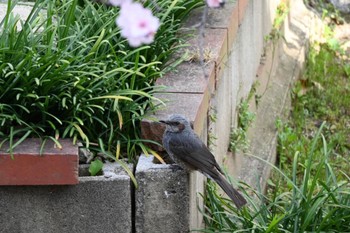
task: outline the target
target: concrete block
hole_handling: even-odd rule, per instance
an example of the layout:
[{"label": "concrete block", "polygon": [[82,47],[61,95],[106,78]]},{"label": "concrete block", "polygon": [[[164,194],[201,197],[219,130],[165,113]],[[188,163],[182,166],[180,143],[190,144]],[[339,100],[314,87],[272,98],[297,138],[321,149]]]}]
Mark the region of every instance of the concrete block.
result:
[{"label": "concrete block", "polygon": [[[162,120],[166,119],[172,114],[181,114],[187,117],[193,124],[194,129],[197,134],[202,135],[203,129],[203,125],[207,123],[205,121],[209,106],[209,100],[210,94],[207,92],[204,93],[161,93],[155,94],[155,98],[156,97],[164,101],[167,105],[165,109],[160,109],[151,117],[155,120],[157,119]],[[142,127],[146,126],[152,121],[146,120],[143,123]],[[159,134],[162,133],[162,130],[151,132]],[[144,133],[145,139],[149,139],[149,135],[145,134]],[[162,138],[162,134],[155,137]]]},{"label": "concrete block", "polygon": [[189,182],[188,175],[186,172],[176,165],[153,164],[153,156],[146,157],[145,155],[141,155],[136,170],[136,177],[139,187],[135,190],[136,213],[135,220],[137,233],[160,232],[174,233],[177,232],[189,232],[190,228],[189,217]]},{"label": "concrete block", "polygon": [[269,24],[271,23],[264,20],[263,19],[263,2],[265,1],[252,1],[252,8],[254,13],[253,16],[253,41],[254,49],[253,62],[257,68],[260,62],[261,57],[263,53],[263,49],[264,45],[265,37],[262,30],[263,28],[263,24]]},{"label": "concrete block", "polygon": [[[217,29],[224,29],[227,31],[228,39],[228,45],[232,44],[233,40],[235,39],[238,28],[239,21],[238,18],[239,13],[238,8],[238,0],[234,0],[230,1],[226,1],[224,8],[209,8],[207,17],[206,28]],[[203,8],[197,8],[192,12],[188,20],[185,21],[183,27],[187,29],[193,29],[197,27],[200,23],[202,18],[203,12]],[[210,33],[205,32],[206,36]]]},{"label": "concrete block", "polygon": [[231,113],[232,118],[230,126],[231,127],[236,125],[236,108],[238,105],[240,101],[240,97],[239,93],[240,87],[240,71],[238,67],[239,67],[240,61],[240,53],[239,55],[240,50],[239,48],[240,44],[236,41],[235,41],[230,52],[230,55],[227,62],[227,67],[229,67],[230,74],[229,74],[231,78],[231,95],[232,101],[231,99],[232,104],[231,108],[232,114]]},{"label": "concrete block", "polygon": [[226,154],[229,144],[230,135],[231,129],[232,113],[231,108],[232,110],[232,67],[227,67],[227,61],[225,59],[223,67],[225,67],[222,72],[221,77],[217,79],[217,88],[216,92],[212,95],[211,104],[211,109],[209,113],[210,116],[209,119],[215,119],[209,122],[209,142],[211,142],[210,148],[213,153],[216,157],[217,161],[221,164]]},{"label": "concrete block", "polygon": [[[176,113],[185,115],[191,122],[194,130],[205,143],[207,142],[207,114],[209,106],[209,94],[179,93],[163,93],[161,94],[157,94],[157,97],[163,99],[169,99],[167,108],[156,112],[152,118],[162,120],[167,119],[170,114]],[[192,172],[189,176],[189,216],[187,220],[190,222],[190,229],[196,229],[203,228],[203,217],[197,207],[203,207],[203,200],[199,198],[198,193],[204,193],[204,183],[206,179],[203,175],[197,172]],[[160,144],[164,129],[159,126],[159,123],[151,120],[144,119],[141,124],[143,128],[143,138],[150,139],[156,139]],[[155,130],[148,130],[155,126]],[[144,160],[140,160],[139,164],[143,161]],[[164,151],[162,149],[158,151]]]},{"label": "concrete block", "polygon": [[247,4],[248,4],[245,11],[245,16],[243,19],[238,32],[238,44],[239,50],[239,63],[237,69],[239,69],[240,84],[240,88],[239,92],[240,98],[245,98],[248,94],[251,88],[255,74],[256,69],[255,64],[253,64],[254,59],[253,57],[254,53],[253,52],[254,48],[253,31],[254,30],[253,25],[253,17],[254,13],[252,10],[252,1],[248,1]]},{"label": "concrete block", "polygon": [[125,232],[132,232],[131,187],[130,178],[122,168],[114,163],[106,165],[101,176],[79,178],[80,184],[73,186],[4,186],[0,187],[0,233],[26,233],[30,232],[43,233],[69,233],[102,232],[106,233]]},{"label": "concrete block", "polygon": [[248,0],[238,0],[238,12],[239,14],[238,21],[240,25],[242,21],[244,18],[247,18],[246,12],[245,12],[247,9],[247,5],[252,1]]},{"label": "concrete block", "polygon": [[[193,40],[192,42],[194,43],[193,48],[191,52],[187,51],[188,53],[189,60],[191,57],[195,60],[192,61],[184,62],[177,67],[177,71],[172,72],[168,73],[163,77],[158,79],[156,82],[157,85],[165,86],[163,92],[178,93],[203,93],[207,90],[208,82],[214,83],[214,80],[210,80],[203,75],[203,69],[198,61],[199,57],[199,53],[196,45],[197,41]],[[210,62],[206,64],[204,69],[206,74],[210,73],[214,68],[215,64],[214,62]],[[206,44],[206,50],[212,54],[212,50]],[[185,53],[186,51],[182,51]]]}]

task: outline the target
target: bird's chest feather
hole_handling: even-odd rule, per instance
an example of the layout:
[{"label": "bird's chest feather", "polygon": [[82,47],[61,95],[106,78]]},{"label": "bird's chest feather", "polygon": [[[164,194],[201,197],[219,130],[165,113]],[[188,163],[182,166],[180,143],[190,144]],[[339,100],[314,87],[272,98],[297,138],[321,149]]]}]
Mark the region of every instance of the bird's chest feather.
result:
[{"label": "bird's chest feather", "polygon": [[194,156],[195,156],[196,153],[192,153],[198,150],[199,145],[198,143],[191,134],[187,132],[184,132],[180,134],[179,133],[175,134],[169,135],[167,144],[168,148],[165,149],[167,150],[169,155],[173,161],[187,171],[194,170],[194,167],[189,164],[188,161],[193,160],[189,157]]}]

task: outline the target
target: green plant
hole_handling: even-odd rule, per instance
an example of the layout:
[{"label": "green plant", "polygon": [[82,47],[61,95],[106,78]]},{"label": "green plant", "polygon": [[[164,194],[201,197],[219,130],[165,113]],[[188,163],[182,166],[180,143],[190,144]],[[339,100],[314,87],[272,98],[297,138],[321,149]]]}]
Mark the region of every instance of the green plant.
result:
[{"label": "green plant", "polygon": [[[280,175],[280,181],[276,183],[273,190],[267,195],[264,195],[261,190],[254,190],[246,184],[239,185],[244,191],[245,197],[248,201],[248,206],[239,210],[234,207],[231,201],[219,195],[216,191],[216,187],[214,183],[208,181],[206,192],[205,207],[202,211],[205,221],[207,227],[199,232],[350,232],[350,227],[348,223],[350,220],[350,187],[349,185],[350,177],[340,171],[336,171],[329,161],[330,151],[324,136],[321,133],[325,125],[323,124],[309,145],[309,149],[306,156],[308,160],[300,160],[301,154],[298,152],[294,154],[294,158],[292,162],[292,172],[289,176],[272,164],[264,161],[273,167],[274,171]],[[319,144],[323,145],[321,152],[323,156],[321,161],[314,161]],[[288,189],[283,188],[287,183]],[[253,156],[254,158],[262,160],[260,158]],[[340,172],[341,177],[336,174]],[[296,178],[300,176],[301,179]]]},{"label": "green plant", "polygon": [[238,108],[238,124],[236,128],[235,128],[231,131],[230,140],[230,151],[235,151],[240,149],[244,151],[246,151],[249,145],[249,143],[247,137],[247,131],[250,126],[255,118],[255,114],[249,111],[249,104],[248,102],[250,98],[246,100],[241,102]]},{"label": "green plant", "polygon": [[[282,1],[277,7],[276,10],[276,15],[274,21],[272,25],[272,28],[269,34],[265,36],[264,40],[265,40],[266,44],[264,48],[264,53],[266,56],[266,51],[268,47],[268,46],[272,46],[272,50],[271,53],[272,55],[270,68],[269,68],[267,84],[265,89],[261,94],[257,95],[255,95],[256,102],[258,103],[261,97],[264,96],[268,89],[273,72],[275,57],[276,48],[278,48],[278,43],[282,38],[285,42],[285,40],[282,30],[281,32],[282,25],[289,12],[289,5],[285,2]],[[264,63],[263,59],[265,59],[263,56],[261,62]]]},{"label": "green plant", "polygon": [[328,21],[332,24],[342,24],[344,23],[344,19],[339,11],[334,6],[329,0],[304,0],[304,1],[306,5],[307,6],[314,9],[319,13],[323,20],[327,19],[331,19]]},{"label": "green plant", "polygon": [[281,26],[289,12],[289,8],[287,4],[284,2],[282,2],[277,6],[276,11],[276,15],[274,21],[272,25],[272,29],[270,33],[266,36],[265,37],[265,41],[272,41],[275,47],[275,45],[278,39],[282,37],[283,39],[283,36],[280,30],[281,30]]},{"label": "green plant", "polygon": [[[0,146],[8,140],[12,149],[27,137],[40,137],[44,140],[54,140],[59,147],[59,138],[72,138],[76,141],[80,140],[95,153],[103,153],[108,157],[117,160],[121,157],[126,157],[132,162],[141,149],[146,153],[155,153],[146,148],[139,136],[139,121],[147,114],[155,109],[157,100],[153,95],[158,89],[152,86],[155,80],[163,75],[170,55],[179,47],[184,46],[177,32],[181,22],[191,10],[201,5],[202,1],[165,0],[157,1],[158,7],[154,14],[161,19],[162,25],[158,31],[155,44],[134,49],[130,48],[122,37],[114,22],[119,10],[89,1],[68,0],[62,1],[54,1],[42,0],[36,1],[28,18],[24,20],[14,15],[12,11],[17,2],[8,0],[6,16],[0,23]],[[151,1],[144,3],[152,7]]]},{"label": "green plant", "polygon": [[346,94],[350,88],[350,76],[346,71],[350,64],[348,60],[343,60],[344,52],[338,41],[331,37],[326,37],[326,43],[317,43],[312,46],[307,60],[307,64],[305,73],[303,77],[296,85],[293,90],[293,108],[292,117],[296,128],[302,129],[299,134],[312,135],[320,122],[327,121],[327,132],[325,136],[334,149],[334,153],[345,154],[349,152],[349,145],[348,141],[349,129],[348,125],[350,121],[348,110],[350,103],[350,96]]},{"label": "green plant", "polygon": [[[308,153],[308,145],[320,126],[321,122],[326,122],[323,134],[328,143],[329,155],[328,161],[333,167],[346,173],[350,172],[348,155],[350,151],[349,142],[350,131],[348,126],[350,121],[349,115],[347,111],[350,101],[349,95],[346,95],[350,87],[350,77],[346,70],[349,65],[349,61],[345,52],[342,47],[341,43],[334,37],[333,29],[326,25],[323,38],[323,42],[315,42],[311,45],[307,59],[306,68],[302,78],[295,85],[292,92],[293,108],[290,121],[284,123],[277,121],[278,135],[278,159],[280,168],[287,174],[291,174],[292,170],[289,165],[293,160],[295,152],[300,152],[300,159],[303,161],[308,159],[304,155]],[[316,164],[323,160],[323,154],[320,152],[323,144],[318,144],[314,159]],[[273,183],[277,178],[272,176]],[[300,174],[296,177],[300,180]]]}]

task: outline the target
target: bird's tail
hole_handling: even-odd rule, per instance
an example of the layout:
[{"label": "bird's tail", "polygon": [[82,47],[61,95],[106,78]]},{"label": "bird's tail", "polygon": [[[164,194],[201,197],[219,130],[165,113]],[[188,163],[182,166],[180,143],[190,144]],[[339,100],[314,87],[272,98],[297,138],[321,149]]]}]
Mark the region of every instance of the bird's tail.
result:
[{"label": "bird's tail", "polygon": [[246,199],[234,188],[232,186],[222,175],[219,175],[215,180],[216,182],[225,192],[232,200],[236,206],[237,208],[241,208],[243,206],[247,203]]}]

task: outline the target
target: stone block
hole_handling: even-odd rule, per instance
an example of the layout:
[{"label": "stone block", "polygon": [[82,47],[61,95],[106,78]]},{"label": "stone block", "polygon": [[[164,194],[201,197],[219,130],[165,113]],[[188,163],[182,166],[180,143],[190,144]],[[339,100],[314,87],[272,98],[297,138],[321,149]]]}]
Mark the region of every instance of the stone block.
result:
[{"label": "stone block", "polygon": [[125,232],[132,232],[131,188],[130,179],[124,170],[116,163],[105,165],[102,176],[88,177],[79,177],[80,184],[73,186],[4,186],[0,187],[0,233],[26,233],[30,232],[43,233],[69,233],[102,232],[106,233]]},{"label": "stone block", "polygon": [[135,190],[136,213],[135,220],[136,224],[135,228],[137,233],[160,232],[174,233],[181,232],[190,232],[189,217],[189,187],[188,174],[177,165],[153,164],[153,156],[146,157],[145,155],[141,155],[136,169],[136,177],[139,187]]}]

